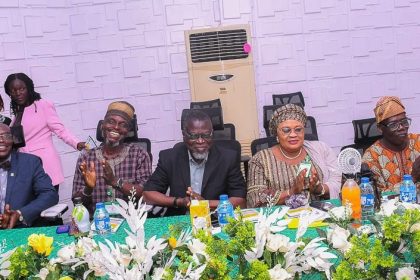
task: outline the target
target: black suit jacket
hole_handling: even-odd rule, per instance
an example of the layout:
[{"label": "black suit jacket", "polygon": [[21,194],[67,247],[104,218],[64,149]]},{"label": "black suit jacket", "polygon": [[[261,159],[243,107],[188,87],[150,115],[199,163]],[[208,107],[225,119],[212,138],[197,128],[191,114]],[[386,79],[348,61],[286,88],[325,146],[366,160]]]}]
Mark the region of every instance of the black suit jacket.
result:
[{"label": "black suit jacket", "polygon": [[[213,145],[210,149],[204,172],[202,186],[201,196],[208,200],[218,200],[220,194],[228,194],[229,197],[237,197],[246,198],[246,185],[240,169],[237,152],[221,147]],[[186,145],[178,145],[171,149],[164,150],[159,153],[159,160],[156,169],[153,173],[144,187],[144,191],[157,191],[165,194],[170,187],[169,196],[176,197],[185,197],[187,189],[191,185],[190,178],[190,172],[188,151]],[[182,215],[186,213],[186,209],[169,207],[165,216],[176,215]]]},{"label": "black suit jacket", "polygon": [[13,210],[20,210],[28,226],[31,226],[34,221],[39,218],[42,211],[58,203],[59,199],[58,193],[53,186],[50,178],[44,171],[41,159],[34,155],[18,152],[12,152],[10,161],[11,165],[10,169],[8,172],[7,185],[5,201],[6,204],[10,204],[10,208]]}]

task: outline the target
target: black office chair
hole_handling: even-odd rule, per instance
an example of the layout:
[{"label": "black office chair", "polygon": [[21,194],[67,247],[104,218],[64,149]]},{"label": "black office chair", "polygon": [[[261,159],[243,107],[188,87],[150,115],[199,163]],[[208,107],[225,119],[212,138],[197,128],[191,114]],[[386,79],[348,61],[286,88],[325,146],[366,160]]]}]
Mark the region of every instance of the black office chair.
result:
[{"label": "black office chair", "polygon": [[[151,142],[148,138],[139,138],[138,135],[137,117],[134,115],[130,125],[131,128],[127,135],[127,136],[124,140],[125,143],[135,143],[139,145],[148,152],[151,161],[152,163]],[[99,120],[96,131],[96,140],[102,143],[104,140],[101,127],[103,122],[103,120]]]},{"label": "black office chair", "polygon": [[311,141],[315,140],[316,141],[319,139],[318,136],[316,122],[315,118],[311,116],[307,116],[307,119],[305,127],[305,135],[304,139],[307,140]]},{"label": "black office chair", "polygon": [[270,148],[278,143],[276,137],[274,136],[269,137],[256,139],[251,142],[251,151],[252,155],[254,155],[258,152],[264,149]]},{"label": "black office chair", "polygon": [[281,105],[290,104],[290,103],[298,105],[304,108],[305,104],[304,99],[302,92],[298,92],[286,94],[278,94],[272,95],[274,105]]},{"label": "black office chair", "polygon": [[272,136],[269,130],[269,123],[275,110],[283,105],[265,105],[267,106],[263,106],[263,126],[266,132],[266,136],[268,137]]},{"label": "black office chair", "polygon": [[223,130],[214,130],[213,133],[213,138],[217,140],[235,140],[236,138],[236,134],[235,127],[233,124],[229,123],[225,123],[224,126]]},{"label": "black office chair", "polygon": [[198,102],[191,102],[190,105],[190,109],[195,109],[212,108],[218,108],[218,107],[222,108],[220,99],[215,99],[213,100],[204,101]]},{"label": "black office chair", "polygon": [[368,118],[366,119],[353,120],[352,122],[354,130],[354,144],[347,145],[341,148],[341,150],[350,147],[355,149],[359,151],[359,153],[363,156],[365,150],[369,148],[373,143],[382,138],[382,132],[377,128],[376,119],[374,118]]},{"label": "black office chair", "polygon": [[352,122],[354,130],[354,142],[355,144],[359,144],[362,146],[368,146],[368,147],[374,143],[376,141],[382,138],[382,134],[380,130],[377,128],[376,119],[374,118],[367,118],[369,119],[365,119],[353,120]]}]

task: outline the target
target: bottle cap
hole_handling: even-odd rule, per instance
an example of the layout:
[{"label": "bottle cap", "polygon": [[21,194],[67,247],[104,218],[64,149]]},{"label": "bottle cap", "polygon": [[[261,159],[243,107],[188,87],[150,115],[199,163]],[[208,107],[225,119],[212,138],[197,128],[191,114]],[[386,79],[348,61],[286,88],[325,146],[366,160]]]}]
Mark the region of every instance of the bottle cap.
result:
[{"label": "bottle cap", "polygon": [[219,200],[221,201],[225,201],[228,200],[228,195],[227,194],[223,194],[219,196]]},{"label": "bottle cap", "polygon": [[81,204],[82,202],[82,198],[80,197],[76,197],[73,199],[73,203],[76,204]]},{"label": "bottle cap", "polygon": [[403,175],[403,180],[412,180],[412,176],[410,174],[407,174]]},{"label": "bottle cap", "polygon": [[99,202],[97,203],[96,204],[96,209],[100,208],[104,208],[105,206],[103,202]]},{"label": "bottle cap", "polygon": [[361,183],[369,183],[369,178],[367,177],[362,177],[361,179]]}]

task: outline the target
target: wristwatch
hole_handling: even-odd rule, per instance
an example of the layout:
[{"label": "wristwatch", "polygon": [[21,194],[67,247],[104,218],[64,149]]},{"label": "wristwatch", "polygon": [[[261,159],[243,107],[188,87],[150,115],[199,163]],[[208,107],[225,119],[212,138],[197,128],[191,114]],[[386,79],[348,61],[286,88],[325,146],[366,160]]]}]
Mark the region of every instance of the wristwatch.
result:
[{"label": "wristwatch", "polygon": [[173,201],[173,207],[175,208],[179,208],[179,206],[177,204],[177,199],[180,197],[175,197]]},{"label": "wristwatch", "polygon": [[117,183],[115,187],[115,188],[120,189],[122,189],[123,185],[123,181],[122,178],[119,178],[117,181]]}]

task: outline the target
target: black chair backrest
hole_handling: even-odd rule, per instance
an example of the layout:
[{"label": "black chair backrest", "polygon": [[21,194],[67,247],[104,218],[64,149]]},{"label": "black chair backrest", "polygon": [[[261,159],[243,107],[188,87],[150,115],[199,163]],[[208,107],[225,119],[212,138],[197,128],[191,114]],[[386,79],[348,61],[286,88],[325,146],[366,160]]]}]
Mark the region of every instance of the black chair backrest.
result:
[{"label": "black chair backrest", "polygon": [[299,91],[299,92],[290,93],[286,94],[278,94],[272,95],[274,105],[283,105],[292,103],[300,106],[303,107],[305,106],[304,98],[302,92]]},{"label": "black chair backrest", "polygon": [[212,108],[216,108],[221,107],[221,103],[220,99],[213,99],[215,100],[211,100],[199,102],[191,102],[190,105],[190,109],[195,109]]},{"label": "black chair backrest", "polygon": [[265,105],[267,106],[263,106],[263,126],[266,132],[267,137],[272,136],[274,136],[270,134],[269,127],[269,123],[275,110],[283,105]]},{"label": "black chair backrest", "polygon": [[225,125],[224,123],[224,129],[222,130],[214,130],[213,133],[213,139],[216,140],[235,140],[236,138],[235,126],[234,125],[230,123],[226,123]]},{"label": "black chair backrest", "polygon": [[[205,112],[210,118],[212,122],[213,128],[213,130],[224,130],[223,116],[221,107],[217,107],[213,108],[202,108],[198,110]],[[185,109],[182,111],[181,120],[181,127],[182,131],[183,129],[184,122],[188,114],[188,112],[192,109]]]},{"label": "black chair backrest", "polygon": [[137,143],[144,149],[148,152],[151,161],[151,163],[153,159],[152,158],[151,147],[151,143],[150,139],[146,138],[138,138],[138,141],[135,143]]},{"label": "black chair backrest", "polygon": [[354,133],[354,143],[357,144],[372,144],[377,140],[383,137],[381,132],[377,127],[375,118],[369,118],[367,119],[353,120],[352,123],[353,123]]},{"label": "black chair backrest", "polygon": [[252,155],[254,155],[258,152],[264,149],[270,148],[278,143],[275,136],[273,136],[269,137],[256,139],[251,142],[251,151]]}]

